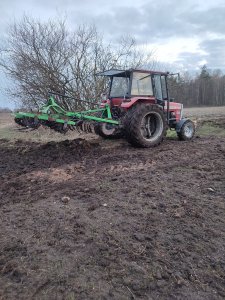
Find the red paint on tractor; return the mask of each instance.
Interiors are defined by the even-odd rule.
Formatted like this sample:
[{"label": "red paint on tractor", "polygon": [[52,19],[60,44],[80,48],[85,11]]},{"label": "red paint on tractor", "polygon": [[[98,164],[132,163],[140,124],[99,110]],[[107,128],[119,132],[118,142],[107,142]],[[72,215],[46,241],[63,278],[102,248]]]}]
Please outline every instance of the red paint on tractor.
[{"label": "red paint on tractor", "polygon": [[[112,107],[118,106],[126,110],[127,109],[131,108],[134,105],[139,102],[146,103],[157,104],[156,98],[151,96],[147,97],[143,97],[137,96],[139,97],[132,97],[127,99],[121,98],[113,98],[105,100],[103,100],[100,106],[103,108],[107,104],[108,104]],[[180,121],[180,120],[182,117],[182,113],[183,105],[180,103],[174,102],[170,102],[169,105],[169,110],[170,112],[174,112],[176,120],[176,121]],[[167,101],[165,101],[164,110],[165,111],[167,111]]]},{"label": "red paint on tractor", "polygon": [[[169,105],[169,110],[170,112],[174,112],[175,114],[176,121],[180,121],[181,117],[182,117],[182,113],[183,105],[180,103],[174,102],[170,102]],[[167,110],[167,101],[165,101],[165,104],[164,109]]]},{"label": "red paint on tractor", "polygon": [[155,104],[156,102],[156,101],[155,97],[143,97],[137,96],[139,97],[132,97],[131,99],[127,99],[123,100],[122,104],[121,105],[122,109],[123,108],[129,109],[132,106],[137,102],[139,101],[140,102],[145,102]]}]

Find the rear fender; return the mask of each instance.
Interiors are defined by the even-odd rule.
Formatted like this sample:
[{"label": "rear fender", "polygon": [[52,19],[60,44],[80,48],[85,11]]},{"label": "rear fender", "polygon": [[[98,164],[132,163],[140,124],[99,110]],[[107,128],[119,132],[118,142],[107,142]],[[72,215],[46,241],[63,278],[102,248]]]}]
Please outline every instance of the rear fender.
[{"label": "rear fender", "polygon": [[156,99],[153,97],[133,97],[130,99],[124,100],[121,105],[121,109],[122,108],[128,109],[134,105],[138,102],[142,102],[155,104],[156,103]]}]

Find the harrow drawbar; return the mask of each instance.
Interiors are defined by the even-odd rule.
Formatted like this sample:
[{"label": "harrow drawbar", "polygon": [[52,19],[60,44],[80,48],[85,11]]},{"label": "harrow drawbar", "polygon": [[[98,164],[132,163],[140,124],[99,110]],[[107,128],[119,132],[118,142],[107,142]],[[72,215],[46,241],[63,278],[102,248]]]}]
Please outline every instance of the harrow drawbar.
[{"label": "harrow drawbar", "polygon": [[69,130],[76,130],[79,132],[83,132],[90,133],[94,132],[94,127],[97,121],[98,122],[108,123],[115,126],[119,125],[119,121],[112,119],[111,113],[109,105],[105,105],[105,107],[96,109],[77,112],[67,112],[56,103],[53,96],[50,96],[48,103],[41,108],[39,112],[36,113],[30,112],[29,113],[23,112],[14,113],[15,121],[17,124],[26,128],[38,129],[41,126],[47,127],[61,133],[65,133]]}]

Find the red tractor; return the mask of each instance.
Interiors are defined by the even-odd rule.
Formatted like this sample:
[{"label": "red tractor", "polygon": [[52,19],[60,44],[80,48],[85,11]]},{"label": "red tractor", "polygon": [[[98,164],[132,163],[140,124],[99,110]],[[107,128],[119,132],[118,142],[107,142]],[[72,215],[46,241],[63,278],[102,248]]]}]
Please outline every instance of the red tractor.
[{"label": "red tractor", "polygon": [[183,117],[183,104],[172,102],[169,96],[167,80],[170,75],[168,72],[161,72],[141,70],[132,69],[128,70],[115,70],[113,69],[97,74],[101,76],[108,76],[110,80],[109,96],[102,100],[101,106],[110,105],[112,118],[119,121],[119,125],[100,122],[96,123],[95,128],[95,133],[105,138],[110,138],[124,136],[133,146],[148,147],[158,145],[166,135],[167,129],[176,130],[179,140],[190,140],[193,138],[195,131],[194,123],[189,119]]}]

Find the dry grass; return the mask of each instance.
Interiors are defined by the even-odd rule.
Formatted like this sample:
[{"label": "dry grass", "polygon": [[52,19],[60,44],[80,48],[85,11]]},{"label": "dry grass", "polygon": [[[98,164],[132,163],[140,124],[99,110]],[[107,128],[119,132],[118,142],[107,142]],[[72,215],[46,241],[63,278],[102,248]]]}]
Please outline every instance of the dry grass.
[{"label": "dry grass", "polygon": [[93,135],[89,134],[79,134],[79,132],[75,131],[71,131],[66,134],[62,134],[55,132],[55,131],[48,128],[44,128],[42,127],[37,130],[28,129],[24,129],[24,128],[16,124],[15,124],[13,116],[9,113],[0,113],[0,138],[13,140],[14,139],[18,139],[36,141],[40,142],[55,141],[60,141],[68,139],[72,139],[80,137],[84,137],[84,136],[89,139],[93,138]]},{"label": "dry grass", "polygon": [[189,108],[185,108],[184,111],[185,116],[190,117],[196,117],[194,118],[203,117],[210,117],[225,116],[225,106],[220,106],[222,107],[199,107]]}]

